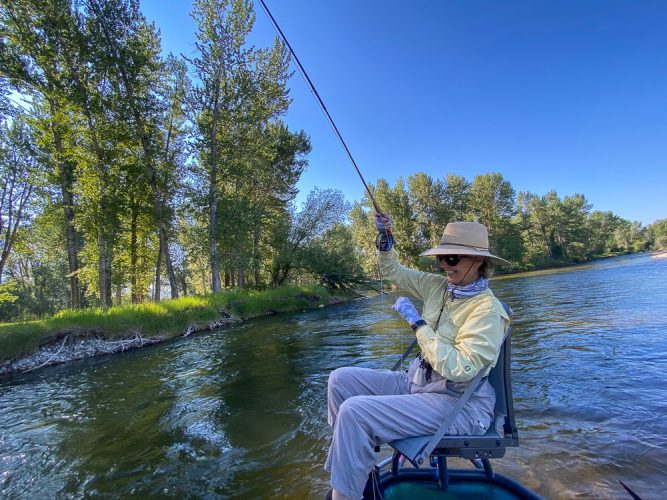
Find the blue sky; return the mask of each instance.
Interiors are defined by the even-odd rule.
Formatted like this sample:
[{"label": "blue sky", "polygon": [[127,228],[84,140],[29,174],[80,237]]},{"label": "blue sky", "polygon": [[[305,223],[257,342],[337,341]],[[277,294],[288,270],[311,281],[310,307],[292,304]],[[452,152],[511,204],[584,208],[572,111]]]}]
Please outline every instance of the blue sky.
[{"label": "blue sky", "polygon": [[[265,0],[323,99],[368,183],[375,184],[380,177],[393,183],[419,171],[440,179],[451,171],[472,180],[477,173],[500,172],[517,190],[542,194],[555,189],[561,197],[582,192],[597,210],[610,210],[624,218],[648,224],[667,215],[667,1],[568,0],[550,1],[412,0]],[[285,120],[292,130],[303,129],[310,135],[313,147],[308,168],[300,180],[301,200],[314,187],[340,189],[350,202],[363,197],[363,187],[327,121],[298,71],[289,83],[293,102]],[[195,25],[189,14],[190,1],[142,0],[142,11],[161,29],[164,51],[194,55]],[[257,0],[257,18],[251,42],[260,47],[271,43],[276,34]]]}]

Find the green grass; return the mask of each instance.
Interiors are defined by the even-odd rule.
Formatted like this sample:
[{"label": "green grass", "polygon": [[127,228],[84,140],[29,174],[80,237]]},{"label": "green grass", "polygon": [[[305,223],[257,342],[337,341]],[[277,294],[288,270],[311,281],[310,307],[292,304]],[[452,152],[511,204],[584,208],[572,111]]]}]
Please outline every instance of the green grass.
[{"label": "green grass", "polygon": [[290,286],[260,291],[232,291],[202,296],[191,296],[154,303],[118,306],[105,310],[98,308],[62,311],[50,318],[32,321],[0,324],[0,362],[33,353],[42,345],[69,333],[85,335],[93,333],[100,334],[108,339],[132,337],[137,334],[147,337],[161,336],[166,339],[177,337],[183,334],[189,325],[209,322],[220,318],[223,311],[243,319],[275,312],[285,312],[310,308],[329,303],[330,294],[325,288],[317,286],[303,287]]}]

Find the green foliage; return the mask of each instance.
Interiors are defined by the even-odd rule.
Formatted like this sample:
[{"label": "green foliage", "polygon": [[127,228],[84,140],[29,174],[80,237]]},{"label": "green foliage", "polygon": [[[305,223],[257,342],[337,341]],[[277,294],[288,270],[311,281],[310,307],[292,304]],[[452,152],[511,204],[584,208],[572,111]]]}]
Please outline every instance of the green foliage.
[{"label": "green foliage", "polygon": [[[349,210],[349,205],[345,200],[341,192],[336,190],[322,190],[315,188],[310,194],[299,212],[295,212],[289,217],[284,217],[275,227],[272,236],[272,245],[275,251],[271,267],[271,284],[276,287],[286,282],[293,272],[300,269],[306,269],[321,277],[326,273],[336,274],[340,272],[336,256],[329,252],[325,254],[330,256],[328,261],[321,257],[315,257],[318,252],[315,248],[326,244],[327,238],[335,238],[336,234],[334,228],[343,222]],[[327,270],[323,266],[326,261],[336,267]]]},{"label": "green foliage", "polygon": [[[203,210],[196,223],[207,230],[210,281],[212,290],[221,289],[220,276],[224,272],[226,285],[236,282],[245,287],[251,274],[255,286],[260,286],[266,277],[266,269],[285,257],[285,244],[275,251],[268,247],[268,242],[275,239],[289,214],[289,205],[296,195],[296,184],[307,163],[305,157],[310,150],[309,139],[304,132],[292,133],[280,120],[290,102],[286,85],[290,75],[288,51],[277,39],[272,47],[258,48],[245,44],[256,18],[248,0],[199,0],[194,3],[193,16],[198,25],[197,40],[197,57],[191,61],[200,84],[193,89],[191,100],[194,104],[195,133],[193,137],[197,148],[197,161],[192,166],[193,179],[200,192],[193,197]],[[263,255],[268,255],[273,262],[268,266]]]},{"label": "green foliage", "polygon": [[656,239],[655,244],[655,248],[661,250],[667,250],[667,235],[661,235]]},{"label": "green foliage", "polygon": [[661,250],[667,248],[666,242],[667,232],[667,218],[663,218],[665,219],[660,219],[651,224],[646,228],[646,232],[648,237],[648,243],[652,248]]},{"label": "green foliage", "polygon": [[304,249],[301,266],[318,278],[321,283],[331,289],[342,288],[348,288],[365,280],[364,274],[358,260],[354,256],[356,252],[349,227],[339,223],[335,223],[332,227],[319,237],[314,240]]},{"label": "green foliage", "polygon": [[[376,188],[370,186],[381,208],[392,216],[397,249],[406,264],[428,270],[432,269],[431,263],[419,258],[419,253],[438,243],[440,232],[450,220],[477,220],[487,226],[492,251],[510,261],[513,265],[500,271],[532,269],[585,261],[599,256],[646,250],[656,240],[653,234],[667,234],[667,224],[658,220],[654,227],[644,228],[640,223],[627,221],[609,212],[591,212],[591,207],[584,195],[576,194],[562,198],[553,190],[542,196],[523,191],[517,195],[509,182],[498,173],[479,175],[470,184],[461,176],[449,174],[442,180],[434,180],[422,173],[411,175],[408,181],[408,190],[400,177],[393,188],[380,178]],[[375,248],[373,243],[376,233],[373,227],[372,206],[367,198],[364,204],[356,203],[350,213],[351,233],[364,273],[376,276]]]},{"label": "green foliage", "polygon": [[365,274],[369,276],[375,276],[377,272],[377,263],[375,241],[377,233],[373,226],[372,217],[372,213],[365,209],[361,203],[355,201],[349,215],[351,240],[355,248],[355,254]]},{"label": "green foliage", "polygon": [[[172,297],[186,293],[203,295],[214,290],[275,286],[279,284],[321,282],[332,288],[348,286],[377,272],[373,207],[368,197],[350,207],[339,192],[315,189],[300,210],[294,206],[298,181],[307,166],[311,143],[305,131],[291,131],[281,119],[291,103],[287,83],[291,75],[288,49],[277,39],[267,48],[248,44],[255,19],[251,0],[195,0],[192,13],[197,25],[197,55],[193,60],[161,55],[159,31],[142,17],[137,0],[12,0],[3,0],[0,12],[0,193],[0,280],[4,289],[0,321],[43,317],[65,308],[159,301],[167,280]],[[383,178],[370,187],[381,208],[393,216],[397,249],[406,264],[428,269],[431,265],[418,254],[439,241],[444,225],[453,220],[478,220],[489,227],[492,250],[513,262],[514,269],[581,261],[599,256],[665,247],[667,218],[646,227],[606,212],[593,212],[584,195],[516,193],[500,173],[479,174],[471,181],[451,172],[438,179],[416,172],[390,186]],[[10,91],[27,97],[25,114],[10,104]]]},{"label": "green foliage", "polygon": [[[18,296],[16,294],[18,288],[15,282],[11,281],[0,285],[0,310],[5,305],[13,304],[17,300]],[[0,311],[0,322],[2,319],[2,314]]]}]

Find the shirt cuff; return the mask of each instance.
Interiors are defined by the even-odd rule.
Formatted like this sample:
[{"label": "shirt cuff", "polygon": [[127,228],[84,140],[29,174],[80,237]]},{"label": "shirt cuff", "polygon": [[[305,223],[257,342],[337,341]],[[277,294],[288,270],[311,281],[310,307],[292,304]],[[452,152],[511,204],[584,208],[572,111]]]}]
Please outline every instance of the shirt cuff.
[{"label": "shirt cuff", "polygon": [[419,319],[419,320],[412,324],[411,325],[412,330],[415,332],[422,326],[426,325],[427,324],[425,320],[421,319]]}]

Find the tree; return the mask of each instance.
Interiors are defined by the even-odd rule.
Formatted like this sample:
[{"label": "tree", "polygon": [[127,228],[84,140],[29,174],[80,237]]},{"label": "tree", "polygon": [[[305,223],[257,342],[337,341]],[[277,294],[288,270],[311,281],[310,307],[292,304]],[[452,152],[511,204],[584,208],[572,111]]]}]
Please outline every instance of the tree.
[{"label": "tree", "polygon": [[544,197],[540,197],[530,192],[520,192],[517,198],[517,225],[521,233],[526,253],[523,257],[524,262],[538,262],[547,259],[553,259],[554,253],[552,237],[552,223],[546,208],[547,203]]},{"label": "tree", "polygon": [[656,249],[667,249],[667,218],[663,219],[658,219],[653,223],[649,225],[646,229],[649,239],[651,246]]},{"label": "tree", "polygon": [[197,46],[199,54],[192,62],[200,82],[194,93],[199,154],[198,174],[204,177],[202,185],[207,191],[208,235],[212,290],[217,292],[221,286],[221,267],[225,269],[225,283],[235,282],[231,274],[236,273],[241,287],[246,281],[246,270],[252,269],[255,283],[259,285],[261,268],[259,255],[262,238],[261,231],[273,220],[283,220],[285,207],[296,195],[295,185],[305,165],[303,157],[310,149],[309,140],[303,132],[292,134],[277,118],[286,111],[290,101],[285,83],[290,76],[288,51],[277,39],[272,48],[257,49],[245,45],[255,19],[249,0],[198,0],[194,5],[193,16],[198,23]]},{"label": "tree", "polygon": [[621,224],[622,219],[614,214],[610,211],[594,211],[589,214],[587,222],[587,229],[589,236],[589,257],[600,256],[613,252],[615,243],[613,237],[615,230]]},{"label": "tree", "polygon": [[446,222],[453,221],[465,221],[470,211],[469,207],[470,189],[471,185],[464,177],[451,173],[445,176],[444,201],[451,212],[451,218]]},{"label": "tree", "polygon": [[0,122],[0,283],[1,283],[5,266],[13,246],[16,240],[19,227],[24,223],[28,215],[29,204],[39,178],[38,164],[29,131],[23,119],[19,114],[15,114],[12,120]]},{"label": "tree", "polygon": [[350,228],[350,235],[356,250],[355,253],[364,272],[370,276],[377,276],[379,271],[377,263],[375,240],[377,233],[373,225],[372,214],[362,203],[355,201],[349,214]]},{"label": "tree", "polygon": [[516,234],[511,227],[511,218],[516,214],[515,192],[509,181],[505,180],[500,173],[491,173],[489,174],[477,175],[474,179],[469,192],[469,204],[470,214],[488,228],[490,246],[498,253],[505,256],[509,260],[517,260],[519,256],[516,252],[517,247]]},{"label": "tree", "polygon": [[322,190],[315,188],[308,196],[300,211],[296,213],[290,218],[283,218],[280,225],[276,225],[273,235],[273,242],[276,252],[271,267],[271,285],[276,286],[283,284],[289,277],[292,270],[303,266],[303,257],[304,249],[312,242],[323,235],[336,224],[344,220],[350,208],[340,191],[328,189]]},{"label": "tree", "polygon": [[0,304],[0,321],[14,321],[18,319],[29,319],[54,313],[68,306],[67,284],[68,280],[67,251],[64,237],[65,229],[62,208],[59,203],[51,200],[51,195],[40,188],[45,199],[45,204],[41,207],[41,212],[32,217],[29,223],[21,226],[17,234],[15,245],[5,268],[6,285],[10,288],[8,295],[13,297],[10,303]]},{"label": "tree", "polygon": [[193,16],[198,26],[196,46],[200,56],[192,61],[201,84],[195,93],[197,123],[200,133],[198,143],[201,149],[200,156],[204,170],[208,176],[208,215],[210,263],[211,271],[211,288],[214,293],[221,289],[220,259],[218,253],[218,236],[219,172],[221,164],[220,149],[225,146],[221,131],[223,122],[227,121],[229,127],[234,110],[233,106],[238,88],[234,84],[234,77],[239,78],[245,58],[243,47],[247,34],[251,31],[254,18],[249,1],[236,1],[231,3],[227,0],[196,0],[193,6]]},{"label": "tree", "polygon": [[33,2],[25,0],[3,0],[0,15],[0,24],[3,29],[3,39],[0,45],[0,72],[10,83],[13,88],[31,97],[41,99],[46,113],[42,114],[44,137],[48,131],[52,148],[49,152],[54,181],[59,186],[65,222],[70,286],[70,303],[73,308],[81,305],[82,295],[78,276],[79,270],[79,250],[82,240],[75,227],[76,202],[73,194],[76,175],[76,161],[63,145],[64,137],[71,132],[67,103],[73,92],[71,82],[65,71],[65,62],[63,58],[63,34],[70,32],[67,24],[71,19],[69,1],[60,0]]},{"label": "tree", "polygon": [[[160,68],[161,77],[158,85],[157,118],[156,133],[158,137],[158,145],[160,152],[157,159],[159,192],[168,200],[175,201],[182,189],[182,183],[178,180],[186,176],[186,170],[188,143],[191,132],[189,121],[191,117],[191,110],[187,100],[191,93],[191,83],[187,73],[187,68],[185,62],[170,54]],[[162,260],[170,261],[172,268],[174,267],[170,252],[166,258],[162,256],[165,249],[161,239],[159,239],[156,258],[153,300],[160,301]],[[136,283],[141,278],[133,273],[132,281]],[[174,279],[177,271],[172,270]],[[138,294],[132,295],[137,301]]]},{"label": "tree", "polygon": [[417,222],[417,229],[418,247],[423,248],[432,247],[439,243],[442,230],[448,221],[452,220],[454,211],[447,202],[446,193],[446,186],[439,180],[434,181],[431,177],[423,173],[418,173],[408,177],[409,200]]},{"label": "tree", "polygon": [[339,223],[334,223],[334,225],[312,241],[304,248],[302,260],[302,267],[317,278],[320,283],[332,289],[347,288],[365,280],[363,272],[353,243],[349,226]]},{"label": "tree", "polygon": [[159,39],[154,25],[148,25],[140,12],[137,0],[86,0],[85,4],[89,12],[88,24],[91,38],[91,49],[96,51],[95,57],[113,68],[114,72],[109,73],[111,85],[116,85],[123,100],[117,104],[126,108],[142,151],[142,164],[152,197],[156,215],[160,245],[160,253],[164,260],[168,274],[172,298],[178,297],[178,287],[169,249],[169,229],[172,223],[173,213],[160,183],[159,158],[159,134],[158,127],[160,106],[153,90],[158,87],[158,80],[160,76]]},{"label": "tree", "polygon": [[[419,229],[417,218],[410,200],[410,195],[403,179],[399,177],[392,189],[384,179],[379,179],[376,187],[369,185],[375,199],[384,212],[390,215],[393,221],[393,232],[395,239],[395,247],[402,257],[408,264],[413,266],[417,264],[418,256],[422,249],[420,242],[416,236]],[[365,202],[369,210],[373,211],[373,206],[366,194]],[[368,217],[368,223],[372,226],[374,217]]]}]

